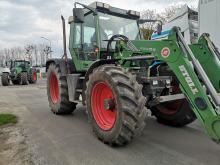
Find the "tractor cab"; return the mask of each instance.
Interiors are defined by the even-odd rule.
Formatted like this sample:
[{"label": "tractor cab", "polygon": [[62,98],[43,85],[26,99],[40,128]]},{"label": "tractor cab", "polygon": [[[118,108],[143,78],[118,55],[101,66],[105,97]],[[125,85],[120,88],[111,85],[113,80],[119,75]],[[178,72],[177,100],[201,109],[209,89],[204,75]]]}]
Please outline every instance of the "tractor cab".
[{"label": "tractor cab", "polygon": [[[73,15],[69,19],[70,28],[69,49],[75,63],[76,70],[83,71],[88,69],[94,61],[101,60],[105,60],[112,59],[117,49],[119,52],[121,48],[116,46],[122,44],[124,40],[125,45],[128,45],[128,49],[137,50],[132,43],[134,41],[139,41],[143,39],[140,29],[139,25],[148,22],[159,22],[157,32],[160,33],[162,29],[162,25],[161,21],[157,20],[146,20],[140,19],[140,12],[135,11],[131,10],[126,10],[110,6],[109,4],[99,2],[95,2],[87,6],[83,4],[76,2],[73,11]],[[78,8],[78,6],[82,6],[84,8]]]},{"label": "tractor cab", "polygon": [[29,67],[30,63],[29,61],[23,60],[10,60],[6,62],[6,65],[9,69],[10,67],[10,70],[14,68],[14,69],[18,67],[19,69],[19,67],[23,70],[25,70]]},{"label": "tractor cab", "polygon": [[23,71],[27,70],[30,65],[30,62],[29,61],[21,60],[15,60],[13,64],[13,67],[17,68],[15,67],[20,67]]},{"label": "tractor cab", "polygon": [[78,60],[76,67],[77,70],[81,70],[87,66],[93,61],[100,59],[107,59],[111,58],[112,54],[114,53],[116,42],[120,40],[119,38],[124,38],[121,36],[125,36],[124,39],[131,40],[141,40],[142,38],[139,27],[140,13],[135,11],[116,8],[104,3],[99,2],[95,2],[87,6],[75,3],[82,6],[85,8],[76,8],[76,5],[73,11],[73,16],[69,17],[70,31],[70,40],[69,45],[70,53],[74,56],[75,60]]}]

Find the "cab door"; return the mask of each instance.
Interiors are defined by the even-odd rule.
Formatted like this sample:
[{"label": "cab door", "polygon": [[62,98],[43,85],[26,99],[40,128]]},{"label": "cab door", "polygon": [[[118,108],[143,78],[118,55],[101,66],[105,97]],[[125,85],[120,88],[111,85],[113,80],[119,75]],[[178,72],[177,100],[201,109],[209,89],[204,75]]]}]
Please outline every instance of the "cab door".
[{"label": "cab door", "polygon": [[97,50],[96,52],[97,44],[97,38],[96,23],[95,18],[92,13],[89,14],[85,15],[85,18],[84,23],[75,23],[73,33],[74,31],[73,37],[74,35],[73,42],[73,49],[74,53],[76,56],[74,61],[76,66],[77,70],[82,71],[87,70],[92,63],[97,60],[98,54]]}]

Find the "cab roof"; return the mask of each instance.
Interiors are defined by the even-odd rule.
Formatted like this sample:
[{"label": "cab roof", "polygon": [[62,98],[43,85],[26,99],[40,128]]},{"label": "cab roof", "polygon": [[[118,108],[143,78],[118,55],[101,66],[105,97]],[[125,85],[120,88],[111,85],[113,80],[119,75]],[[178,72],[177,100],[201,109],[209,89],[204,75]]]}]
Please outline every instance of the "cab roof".
[{"label": "cab roof", "polygon": [[[119,8],[113,7],[110,5],[109,4],[96,1],[97,2],[94,2],[88,5],[90,7],[99,12],[101,12],[114,15],[128,18],[133,19],[139,19],[140,17],[140,12],[135,11],[131,10],[127,10]],[[85,9],[85,13],[90,12],[90,10],[89,9]]]}]

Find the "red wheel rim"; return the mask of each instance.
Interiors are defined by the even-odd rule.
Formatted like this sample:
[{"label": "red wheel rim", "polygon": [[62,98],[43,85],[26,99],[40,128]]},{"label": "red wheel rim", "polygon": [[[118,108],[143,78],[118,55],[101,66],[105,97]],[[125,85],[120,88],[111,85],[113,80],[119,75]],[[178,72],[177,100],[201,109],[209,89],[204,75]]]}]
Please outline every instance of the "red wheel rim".
[{"label": "red wheel rim", "polygon": [[57,76],[53,73],[52,73],[50,77],[50,93],[52,102],[55,104],[58,102],[60,96],[59,95],[59,88]]},{"label": "red wheel rim", "polygon": [[106,131],[112,129],[115,123],[117,114],[116,112],[116,108],[114,108],[111,110],[109,110],[105,109],[104,105],[104,101],[107,99],[111,99],[115,100],[113,93],[111,89],[108,85],[103,82],[99,82],[101,83],[98,83],[93,87],[92,92],[91,104],[93,116],[98,126],[102,129]]},{"label": "red wheel rim", "polygon": [[37,79],[37,75],[36,70],[33,74],[33,80],[36,81]]},{"label": "red wheel rim", "polygon": [[[185,101],[183,100],[177,100],[177,101],[169,103],[164,104],[162,105],[158,105],[157,107],[160,112],[167,115],[173,115],[177,113],[181,107],[182,105]],[[178,84],[173,84],[172,91],[173,89],[173,94],[177,94],[181,92],[181,91]]]}]

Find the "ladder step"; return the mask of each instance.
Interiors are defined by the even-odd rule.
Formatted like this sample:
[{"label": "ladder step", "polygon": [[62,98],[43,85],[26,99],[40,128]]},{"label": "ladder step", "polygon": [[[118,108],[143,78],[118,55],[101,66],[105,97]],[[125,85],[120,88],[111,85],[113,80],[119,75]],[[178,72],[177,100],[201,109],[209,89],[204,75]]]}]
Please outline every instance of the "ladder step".
[{"label": "ladder step", "polygon": [[82,93],[83,90],[81,89],[76,89],[77,94],[78,93]]},{"label": "ladder step", "polygon": [[72,101],[78,104],[83,102],[79,100],[78,100],[77,100]]}]

